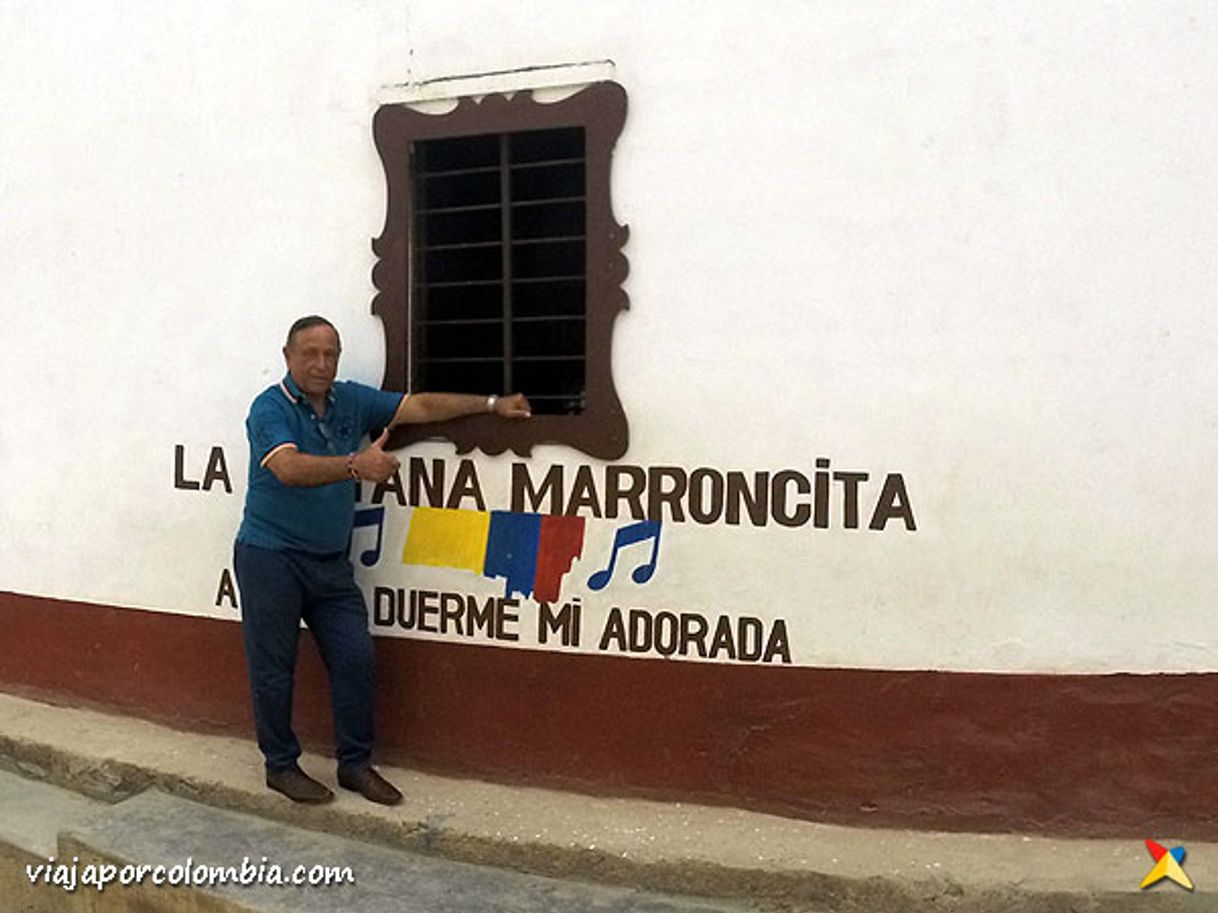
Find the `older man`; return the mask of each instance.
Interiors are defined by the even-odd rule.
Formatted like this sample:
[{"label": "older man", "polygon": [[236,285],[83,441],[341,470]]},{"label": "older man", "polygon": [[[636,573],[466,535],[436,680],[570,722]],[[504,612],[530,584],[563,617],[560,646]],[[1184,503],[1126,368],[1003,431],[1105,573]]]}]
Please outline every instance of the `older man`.
[{"label": "older man", "polygon": [[[335,382],[341,347],[338,331],[323,317],[309,316],[294,322],[284,348],[287,376],[254,399],[246,423],[251,453],[244,517],[236,539],[234,564],[240,590],[244,639],[259,747],[265,758],[267,786],[298,802],[319,803],[333,799],[331,790],[299,769],[300,746],[292,728],[293,683],[301,619],[312,630],[330,677],[339,785],[381,804],[396,804],[402,794],[371,766],[373,739],[373,652],[366,607],[347,556],[354,506],[351,480],[386,481],[399,468],[399,460],[382,449],[390,427],[402,423],[433,422],[487,411],[509,420],[529,418],[531,408],[523,396],[483,396],[437,393],[399,394],[348,381]],[[359,450],[366,434],[384,428],[376,440]]]}]

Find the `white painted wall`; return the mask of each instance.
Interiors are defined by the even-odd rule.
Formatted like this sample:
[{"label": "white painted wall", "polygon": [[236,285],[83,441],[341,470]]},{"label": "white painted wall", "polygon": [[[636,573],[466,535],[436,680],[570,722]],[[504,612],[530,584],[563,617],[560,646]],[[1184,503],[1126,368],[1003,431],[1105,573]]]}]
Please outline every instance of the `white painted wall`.
[{"label": "white painted wall", "polygon": [[[0,590],[229,618],[211,604],[241,510],[247,401],[280,374],[282,333],[296,315],[321,310],[344,331],[344,376],[378,383],[383,362],[382,333],[371,314],[370,243],[384,223],[384,178],[371,141],[370,119],[387,86],[492,70],[611,59],[631,106],[614,167],[615,211],[630,227],[630,310],[617,324],[614,370],[631,424],[630,464],[808,472],[822,455],[840,469],[904,473],[919,526],[917,533],[667,525],[660,571],[644,589],[620,581],[583,601],[592,616],[613,604],[787,618],[797,664],[1019,671],[1218,670],[1218,499],[1209,478],[1218,442],[1217,271],[1218,12],[1211,3],[886,3],[468,2],[52,4],[15,0],[0,7],[0,272],[5,407],[0,429]],[[187,443],[197,478],[210,445],[224,446],[238,494],[173,490],[173,444]],[[492,581],[382,562],[366,581],[494,593]],[[613,526],[593,523],[573,587],[603,558]],[[507,491],[508,458],[477,458],[488,496]],[[560,447],[545,447],[536,464],[589,462]],[[449,455],[452,447],[432,443],[411,452]]]}]

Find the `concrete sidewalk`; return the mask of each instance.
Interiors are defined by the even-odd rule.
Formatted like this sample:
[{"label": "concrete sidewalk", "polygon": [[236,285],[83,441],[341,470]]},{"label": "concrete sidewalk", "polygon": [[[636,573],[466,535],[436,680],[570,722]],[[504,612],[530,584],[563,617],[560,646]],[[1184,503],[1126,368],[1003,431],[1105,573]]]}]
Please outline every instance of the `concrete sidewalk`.
[{"label": "concrete sidewalk", "polygon": [[[407,796],[401,806],[383,809],[341,789],[332,805],[300,807],[264,788],[258,751],[249,740],[180,732],[139,720],[50,705],[0,694],[0,767],[105,802],[118,802],[153,788],[169,798],[247,814],[300,829],[426,855],[544,875],[661,892],[754,903],[769,909],[922,913],[926,911],[1073,911],[1206,911],[1218,909],[1218,844],[1188,844],[1185,869],[1198,887],[1191,894],[1166,881],[1146,892],[1137,886],[1154,863],[1141,842],[875,830],[818,824],[737,810],[635,800],[610,799],[431,776],[408,770],[383,769]],[[317,756],[305,756],[303,767],[334,787],[333,762]],[[89,804],[79,797],[62,801],[65,827]],[[0,842],[4,840],[3,821],[11,816],[0,800]],[[1148,835],[1172,846],[1171,834]],[[56,825],[47,813],[48,840]]]}]

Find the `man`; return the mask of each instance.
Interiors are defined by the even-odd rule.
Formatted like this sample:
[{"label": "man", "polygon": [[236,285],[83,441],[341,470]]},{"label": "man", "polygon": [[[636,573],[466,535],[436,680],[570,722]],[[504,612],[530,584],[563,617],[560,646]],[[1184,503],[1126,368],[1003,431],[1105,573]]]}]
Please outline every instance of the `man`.
[{"label": "man", "polygon": [[[335,382],[341,346],[336,328],[325,318],[310,315],[293,323],[284,346],[287,376],[254,399],[246,422],[251,454],[245,512],[235,543],[234,566],[241,593],[243,632],[259,746],[265,757],[267,786],[298,802],[319,803],[333,799],[331,790],[299,769],[300,746],[292,729],[293,686],[300,621],[312,630],[330,677],[339,785],[378,803],[390,805],[401,800],[401,793],[373,768],[373,650],[363,595],[355,584],[348,554],[354,506],[352,480],[387,481],[399,467],[399,460],[382,450],[390,427],[401,423],[433,422],[487,411],[509,420],[528,419],[531,407],[521,394],[501,397],[435,393],[399,394],[352,382]],[[375,441],[358,450],[364,436],[376,428],[384,429]]]}]

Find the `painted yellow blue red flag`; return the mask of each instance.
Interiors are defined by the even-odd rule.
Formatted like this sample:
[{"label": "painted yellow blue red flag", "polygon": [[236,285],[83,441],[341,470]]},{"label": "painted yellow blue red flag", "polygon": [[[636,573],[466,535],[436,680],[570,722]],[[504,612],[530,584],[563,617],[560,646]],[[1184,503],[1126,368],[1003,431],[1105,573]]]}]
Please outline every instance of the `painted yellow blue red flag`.
[{"label": "painted yellow blue red flag", "polygon": [[500,511],[487,512],[425,507],[418,507],[413,511],[402,557],[402,563],[468,570],[490,578],[504,578],[506,597],[516,593],[534,598],[541,603],[559,600],[561,580],[582,552],[585,522],[583,517]]}]

